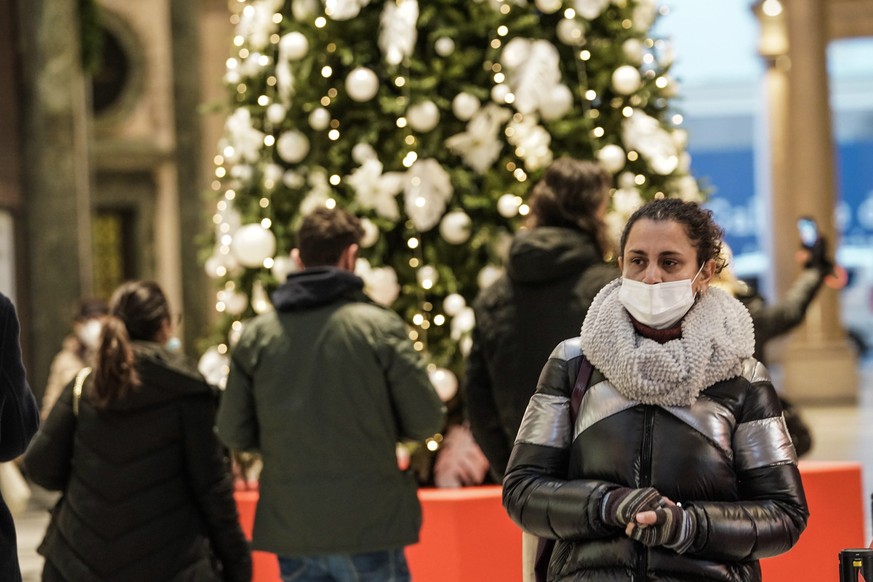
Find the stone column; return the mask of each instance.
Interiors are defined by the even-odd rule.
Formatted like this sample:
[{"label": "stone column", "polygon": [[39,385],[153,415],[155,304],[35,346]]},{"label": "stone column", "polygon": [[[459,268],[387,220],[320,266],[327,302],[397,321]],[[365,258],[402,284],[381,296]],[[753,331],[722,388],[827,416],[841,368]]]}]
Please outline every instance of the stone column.
[{"label": "stone column", "polygon": [[[835,219],[836,200],[828,80],[826,62],[827,37],[826,33],[827,9],[824,0],[783,0],[783,14],[772,9],[780,3],[771,1],[761,3],[758,11],[764,33],[778,39],[780,27],[784,32],[784,42],[767,45],[763,35],[761,48],[770,65],[766,77],[771,133],[770,137],[772,181],[770,254],[773,258],[775,297],[783,297],[800,269],[793,257],[799,247],[795,221],[800,214],[813,216],[830,242],[832,254],[838,244]],[[782,358],[782,387],[787,395],[799,402],[826,402],[853,401],[857,399],[858,384],[856,356],[849,343],[840,321],[838,292],[825,287],[807,312],[803,325],[793,333]]]},{"label": "stone column", "polygon": [[60,349],[63,336],[67,333],[79,299],[89,294],[91,281],[90,260],[90,202],[91,176],[88,156],[89,112],[85,80],[82,70],[78,4],[75,0],[40,0],[32,2],[19,2],[22,83],[24,90],[24,188],[27,213],[27,259],[32,308],[28,320],[21,323],[32,338],[32,367],[28,370],[30,382],[37,395],[42,394],[52,357]]}]

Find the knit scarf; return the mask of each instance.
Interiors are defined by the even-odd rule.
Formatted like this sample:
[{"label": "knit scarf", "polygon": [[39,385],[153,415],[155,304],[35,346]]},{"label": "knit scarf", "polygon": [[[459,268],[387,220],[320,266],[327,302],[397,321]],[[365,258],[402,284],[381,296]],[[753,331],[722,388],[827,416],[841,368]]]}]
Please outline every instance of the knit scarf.
[{"label": "knit scarf", "polygon": [[681,322],[682,334],[680,338],[662,343],[643,337],[635,331],[629,314],[617,299],[622,279],[617,279],[603,288],[594,299],[582,326],[581,337],[583,351],[590,362],[606,377],[619,393],[632,401],[663,406],[687,406],[694,403],[701,392],[717,382],[738,376],[741,372],[743,360],[752,356],[754,348],[754,333],[751,317],[743,305],[724,291],[711,287],[701,294]]}]

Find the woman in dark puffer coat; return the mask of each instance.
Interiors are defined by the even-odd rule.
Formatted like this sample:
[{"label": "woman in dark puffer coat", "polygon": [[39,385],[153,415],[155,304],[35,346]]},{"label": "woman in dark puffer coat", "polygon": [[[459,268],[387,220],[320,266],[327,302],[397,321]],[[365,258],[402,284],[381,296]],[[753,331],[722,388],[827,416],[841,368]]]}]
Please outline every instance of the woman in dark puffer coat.
[{"label": "woman in dark puffer coat", "polygon": [[163,348],[173,329],[166,297],[154,282],[131,282],[123,284],[112,297],[110,316],[105,324],[95,368],[84,382],[80,399],[74,395],[75,381],[67,387],[24,458],[30,478],[44,487],[65,492],[56,508],[39,551],[45,558],[43,581],[123,581],[128,582],[251,581],[251,555],[240,527],[225,459],[213,429],[217,401],[212,389],[186,361]]}]

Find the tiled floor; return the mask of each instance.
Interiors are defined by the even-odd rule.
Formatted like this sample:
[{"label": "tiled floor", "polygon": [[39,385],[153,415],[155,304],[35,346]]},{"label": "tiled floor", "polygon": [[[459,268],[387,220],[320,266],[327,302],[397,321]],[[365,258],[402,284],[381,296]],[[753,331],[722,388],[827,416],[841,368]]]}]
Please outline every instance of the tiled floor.
[{"label": "tiled floor", "polygon": [[[873,355],[860,365],[861,386],[858,406],[803,407],[802,413],[814,431],[814,448],[806,458],[813,460],[854,460],[862,462],[865,496],[873,492]],[[52,501],[43,493],[37,493],[32,498],[27,510],[15,518],[18,535],[19,551],[24,582],[38,582],[43,562],[35,550],[42,538],[48,519],[47,509]],[[866,539],[870,539],[871,520],[869,503],[865,502],[865,522],[868,526]]]}]

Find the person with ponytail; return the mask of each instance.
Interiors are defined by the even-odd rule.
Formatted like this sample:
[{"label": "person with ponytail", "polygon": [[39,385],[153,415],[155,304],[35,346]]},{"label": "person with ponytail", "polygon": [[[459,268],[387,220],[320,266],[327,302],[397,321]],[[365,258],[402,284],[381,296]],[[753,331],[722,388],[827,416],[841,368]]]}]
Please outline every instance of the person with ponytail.
[{"label": "person with ponytail", "polygon": [[250,550],[239,525],[231,480],[223,450],[215,437],[216,393],[186,359],[166,348],[173,335],[173,319],[164,293],[155,282],[135,281],[122,284],[113,295],[97,348],[94,370],[78,376],[66,387],[24,457],[30,479],[47,489],[63,491],[39,551],[45,558],[43,581],[202,581],[249,582],[252,575]]}]

